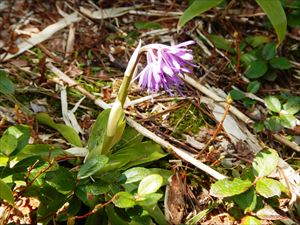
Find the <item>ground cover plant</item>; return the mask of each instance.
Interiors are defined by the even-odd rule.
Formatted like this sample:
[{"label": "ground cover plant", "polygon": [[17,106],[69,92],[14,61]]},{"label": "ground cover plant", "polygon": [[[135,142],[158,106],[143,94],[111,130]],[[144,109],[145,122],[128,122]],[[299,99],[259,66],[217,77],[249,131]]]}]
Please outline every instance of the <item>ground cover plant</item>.
[{"label": "ground cover plant", "polygon": [[113,225],[182,224],[300,224],[300,178],[299,174],[300,112],[299,76],[300,0],[258,0],[238,1],[234,0],[148,1],[65,1],[5,0],[0,2],[0,135],[0,224],[109,224]]}]

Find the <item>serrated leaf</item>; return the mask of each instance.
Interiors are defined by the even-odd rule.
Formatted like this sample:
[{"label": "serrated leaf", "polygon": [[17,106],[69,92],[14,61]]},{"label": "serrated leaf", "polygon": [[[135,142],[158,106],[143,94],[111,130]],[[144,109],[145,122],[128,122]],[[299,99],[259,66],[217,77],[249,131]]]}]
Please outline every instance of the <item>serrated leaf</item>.
[{"label": "serrated leaf", "polygon": [[78,147],[82,147],[81,139],[80,138],[76,131],[71,127],[64,124],[59,124],[55,123],[51,117],[46,113],[40,113],[36,115],[36,118],[39,123],[46,125],[56,130],[70,143]]},{"label": "serrated leaf", "polygon": [[245,74],[248,78],[255,79],[261,77],[267,72],[268,68],[268,66],[266,62],[262,60],[258,59],[250,63],[246,71],[245,70]]},{"label": "serrated leaf", "polygon": [[259,179],[256,184],[256,191],[262,196],[266,198],[269,198],[275,196],[280,196],[281,192],[281,186],[279,182],[273,179],[264,177],[260,179]]},{"label": "serrated leaf", "polygon": [[138,197],[136,200],[137,204],[141,206],[147,206],[156,205],[159,200],[163,197],[163,194],[157,193],[152,193],[150,194],[139,196]]},{"label": "serrated leaf", "polygon": [[196,0],[198,1],[194,1],[192,5],[185,10],[183,14],[180,18],[178,24],[178,29],[180,28],[189,21],[195,17],[198,16],[204,12],[218,5],[223,1],[221,0],[208,0],[210,1],[204,0]]},{"label": "serrated leaf", "polygon": [[107,156],[103,155],[98,155],[100,156],[97,156],[87,160],[82,166],[79,171],[77,176],[79,180],[80,179],[86,178],[90,176],[91,176],[100,170],[108,163],[109,159]]},{"label": "serrated leaf", "polygon": [[260,82],[256,81],[253,81],[249,83],[247,87],[247,92],[253,93],[253,94],[257,92],[260,88],[260,84],[261,86]]},{"label": "serrated leaf", "polygon": [[278,42],[281,43],[283,40],[285,36],[287,27],[287,21],[285,13],[280,1],[281,0],[271,0],[273,1],[267,0],[256,0],[256,1],[264,11],[267,15],[273,26],[276,32],[278,38]]},{"label": "serrated leaf", "polygon": [[123,173],[123,176],[125,176],[125,182],[126,184],[136,182],[141,180],[151,173],[148,169],[141,167],[135,167],[128,170]]},{"label": "serrated leaf", "polygon": [[0,70],[0,93],[5,94],[13,94],[15,90],[15,85],[7,76],[6,72],[2,70]]},{"label": "serrated leaf", "polygon": [[45,180],[49,185],[53,187],[59,192],[63,194],[65,194],[69,193],[73,190],[75,189],[75,184],[76,186],[75,179],[70,171],[63,167],[60,167],[58,170],[47,172],[45,176]]},{"label": "serrated leaf", "polygon": [[254,160],[252,164],[253,165],[253,169],[254,175],[258,177],[262,177],[270,175],[276,168],[278,164],[279,160],[279,156],[277,152],[273,149],[268,148],[270,149],[265,149],[261,151],[256,155]]},{"label": "serrated leaf", "polygon": [[133,207],[136,203],[134,199],[134,196],[131,194],[127,192],[118,192],[115,196],[114,200],[113,201],[113,202],[116,207],[123,208],[128,208]]},{"label": "serrated leaf", "polygon": [[294,128],[297,124],[297,120],[295,116],[290,114],[281,114],[279,117],[281,125],[286,128]]},{"label": "serrated leaf", "polygon": [[264,97],[266,98],[264,99],[266,107],[267,107],[270,111],[279,113],[281,109],[281,104],[278,98],[274,96],[266,96],[268,97]]},{"label": "serrated leaf", "polygon": [[240,194],[248,190],[252,185],[251,181],[247,180],[243,180],[236,178],[232,179],[234,180],[223,179],[218,181],[211,186],[210,193],[212,196],[219,197],[228,197]]},{"label": "serrated leaf", "polygon": [[273,58],[274,58],[274,57],[276,54],[276,47],[275,43],[270,43],[266,44],[262,50],[262,56],[265,60],[269,60]]},{"label": "serrated leaf", "polygon": [[274,58],[270,60],[270,64],[273,68],[278,69],[284,70],[292,68],[291,67],[291,65],[288,59],[284,57],[278,57]]},{"label": "serrated leaf", "polygon": [[257,199],[256,193],[254,188],[250,188],[249,190],[241,194],[237,195],[234,196],[233,199],[240,207],[240,208],[244,210],[244,213],[252,212],[255,208],[256,207]]},{"label": "serrated leaf", "polygon": [[9,204],[14,205],[14,200],[13,193],[9,186],[1,179],[0,180],[0,198],[8,202]]},{"label": "serrated leaf", "polygon": [[151,174],[153,175],[149,175],[142,180],[139,185],[138,190],[138,195],[142,196],[147,195],[153,193],[154,193],[162,186],[163,180],[162,176],[155,174]]},{"label": "serrated leaf", "polygon": [[0,152],[7,156],[9,156],[16,148],[18,144],[18,142],[16,138],[12,135],[6,132],[7,133],[4,133],[0,140]]},{"label": "serrated leaf", "polygon": [[251,216],[247,216],[243,217],[241,221],[241,225],[261,225],[261,221],[255,217]]},{"label": "serrated leaf", "polygon": [[246,97],[245,96],[245,95],[242,91],[234,89],[233,91],[232,89],[229,93],[232,99],[235,100],[241,100]]},{"label": "serrated leaf", "polygon": [[264,207],[264,208],[259,210],[259,212],[258,210],[256,214],[260,219],[267,220],[279,220],[288,218],[285,216],[283,216],[278,213],[272,208],[268,206]]}]

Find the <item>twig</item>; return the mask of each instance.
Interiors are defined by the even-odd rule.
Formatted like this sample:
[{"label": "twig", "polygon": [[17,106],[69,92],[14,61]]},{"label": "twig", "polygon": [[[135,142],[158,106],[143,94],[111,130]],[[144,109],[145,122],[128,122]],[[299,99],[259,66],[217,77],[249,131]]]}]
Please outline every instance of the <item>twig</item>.
[{"label": "twig", "polygon": [[[207,96],[215,101],[220,105],[226,108],[226,104],[224,101],[224,99],[219,96],[192,78],[186,75],[181,75],[181,78],[187,82],[189,84]],[[299,146],[295,143],[288,140],[284,137],[280,135],[276,134],[272,134],[275,139],[283,144],[284,144],[296,151],[300,152],[300,146]],[[233,114],[242,121],[246,124],[252,124],[255,122],[254,121],[245,115],[243,113],[233,106],[231,106],[230,111]]]},{"label": "twig", "polygon": [[[180,158],[192,164],[201,170],[218,180],[226,178],[226,177],[215,170],[204,164],[200,161],[193,157],[193,155],[183,150],[172,145],[141,125],[129,117],[126,118],[128,125],[132,127],[145,136],[164,147],[170,152],[177,154]],[[65,74],[56,67],[50,63],[47,63],[47,67],[54,73],[57,75],[51,79],[58,84],[62,82],[66,83],[69,87],[73,87],[92,100],[93,100],[96,105],[104,109],[109,108],[109,105],[101,100],[96,98],[95,96],[77,84],[77,82],[72,79]]]},{"label": "twig", "polygon": [[[179,76],[189,84],[207,96],[217,102],[219,102],[217,103],[225,108],[226,108],[227,103],[226,105],[225,99],[224,99],[213,92],[206,87],[202,85],[198,82],[192,78],[186,75],[181,75]],[[236,108],[233,106],[231,106],[230,111],[232,113],[238,118],[242,121],[243,121],[247,124],[250,124],[255,122],[249,118]]]},{"label": "twig", "polygon": [[230,109],[231,103],[232,101],[230,97],[228,98],[227,98],[225,110],[223,115],[222,118],[217,126],[217,127],[212,136],[207,143],[204,148],[200,151],[199,152],[197,156],[198,159],[203,151],[204,152],[210,145],[215,139],[221,130],[223,125],[224,120],[225,120],[228,113]]}]

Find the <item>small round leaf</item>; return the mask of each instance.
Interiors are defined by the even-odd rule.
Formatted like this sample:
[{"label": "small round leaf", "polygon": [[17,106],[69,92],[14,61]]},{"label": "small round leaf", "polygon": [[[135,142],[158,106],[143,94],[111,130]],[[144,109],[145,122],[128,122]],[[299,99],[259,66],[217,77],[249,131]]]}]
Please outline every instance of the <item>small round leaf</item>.
[{"label": "small round leaf", "polygon": [[256,81],[253,81],[249,83],[247,87],[247,92],[254,93],[256,93],[260,88],[260,84],[261,86],[260,82]]},{"label": "small round leaf", "polygon": [[136,203],[134,199],[134,196],[131,194],[127,192],[118,192],[116,195],[114,200],[113,201],[114,205],[120,208],[128,208],[133,207]]},{"label": "small round leaf", "polygon": [[139,185],[138,190],[138,195],[143,196],[149,194],[154,193],[162,186],[163,180],[162,176],[161,176],[157,174],[151,174],[153,175],[149,175],[142,180]]},{"label": "small round leaf", "polygon": [[260,179],[259,179],[256,184],[256,191],[262,196],[266,198],[269,198],[275,196],[279,196],[281,193],[281,186],[279,182],[273,179],[268,178],[264,177]]},{"label": "small round leaf", "polygon": [[277,58],[272,58],[274,59],[270,60],[270,64],[273,68],[278,69],[284,70],[292,68],[291,67],[291,65],[287,58],[283,57],[275,57]]},{"label": "small round leaf", "polygon": [[259,152],[256,156],[252,164],[253,165],[254,175],[258,177],[262,177],[270,175],[276,168],[278,164],[279,160],[279,156],[277,152],[273,149],[268,148],[270,149],[265,149]]},{"label": "small round leaf", "polygon": [[268,68],[268,66],[266,62],[262,60],[257,60],[250,63],[249,66],[245,72],[245,75],[249,78],[254,79],[258,78],[262,76],[267,72]]},{"label": "small round leaf", "polygon": [[264,59],[269,60],[273,58],[274,58],[274,57],[276,54],[276,44],[274,43],[269,43],[265,45],[262,51],[262,55]]},{"label": "small round leaf", "polygon": [[281,104],[279,100],[279,99],[274,96],[268,96],[264,99],[266,107],[271,111],[274,112],[278,112],[276,113],[280,112],[281,108]]},{"label": "small round leaf", "polygon": [[232,99],[235,100],[240,100],[244,98],[245,98],[245,94],[239,90],[233,89],[235,90],[231,90],[229,93]]},{"label": "small round leaf", "polygon": [[234,180],[223,179],[218,181],[211,186],[210,193],[212,196],[219,197],[228,197],[240,194],[248,190],[252,185],[251,181],[247,180],[243,180],[236,178],[232,179]]}]

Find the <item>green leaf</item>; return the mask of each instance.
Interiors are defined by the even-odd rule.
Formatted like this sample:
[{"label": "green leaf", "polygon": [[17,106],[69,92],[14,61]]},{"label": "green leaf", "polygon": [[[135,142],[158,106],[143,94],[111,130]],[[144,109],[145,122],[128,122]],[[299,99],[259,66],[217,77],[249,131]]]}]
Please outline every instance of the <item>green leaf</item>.
[{"label": "green leaf", "polygon": [[251,216],[246,216],[244,217],[243,217],[241,221],[241,225],[261,225],[261,224],[260,220],[255,217]]},{"label": "green leaf", "polygon": [[252,185],[251,181],[247,180],[243,180],[236,178],[232,179],[234,180],[223,179],[218,181],[211,186],[210,193],[212,196],[219,197],[228,197],[240,194],[248,190]]},{"label": "green leaf", "polygon": [[151,174],[153,175],[149,175],[142,180],[139,185],[138,190],[138,195],[143,196],[153,193],[154,193],[162,186],[163,180],[162,176],[161,176],[157,174]]},{"label": "green leaf", "polygon": [[113,202],[116,207],[123,208],[128,208],[133,207],[136,203],[133,195],[127,192],[118,192],[115,196]]},{"label": "green leaf", "polygon": [[249,83],[247,87],[247,92],[248,92],[255,94],[260,88],[260,84],[261,86],[260,82],[256,81],[253,81]]},{"label": "green leaf", "polygon": [[97,175],[101,175],[106,172],[114,170],[118,170],[120,169],[125,170],[132,167],[157,160],[167,155],[161,148],[159,145],[151,141],[146,141],[148,142],[138,143],[135,145],[131,145],[125,148],[119,150],[109,156],[109,162],[105,165],[103,169],[101,169]]},{"label": "green leaf", "polygon": [[238,204],[240,208],[244,210],[244,213],[252,212],[255,208],[256,207],[257,199],[256,193],[254,188],[251,187],[249,190],[241,194],[233,196],[233,200]]},{"label": "green leaf", "polygon": [[300,101],[294,100],[292,100],[288,99],[288,102],[283,105],[283,109],[289,114],[292,114],[293,115],[299,112],[300,110]]},{"label": "green leaf", "polygon": [[117,213],[115,209],[117,209],[112,205],[114,204],[110,204],[105,207],[105,211],[108,218],[110,224],[113,225],[128,225],[128,221],[125,221],[124,218],[120,217],[118,213]]},{"label": "green leaf", "polygon": [[141,206],[147,206],[156,205],[159,200],[163,197],[163,194],[157,193],[152,193],[150,194],[139,196],[136,199],[137,204]]},{"label": "green leaf", "polygon": [[216,48],[221,49],[227,51],[233,51],[231,47],[231,43],[227,40],[221,36],[219,35],[210,35],[208,36],[209,38],[213,43]]},{"label": "green leaf", "polygon": [[125,182],[126,184],[131,183],[133,183],[141,180],[151,173],[148,169],[141,167],[134,167],[124,172],[123,175],[124,175],[126,180]]},{"label": "green leaf", "polygon": [[6,132],[11,135],[12,135],[17,139],[18,143],[17,147],[15,149],[10,155],[10,156],[15,155],[24,149],[24,148],[28,143],[31,134],[31,130],[28,126],[24,125],[17,125],[15,126],[10,126],[5,132],[6,134]]},{"label": "green leaf", "polygon": [[74,190],[76,185],[74,176],[72,174],[70,171],[63,167],[59,167],[59,169],[54,171],[47,172],[45,176],[45,180],[49,185],[53,187],[59,192],[63,194],[67,194]]},{"label": "green leaf", "polygon": [[86,205],[90,207],[94,207],[98,200],[99,200],[92,191],[93,190],[89,185],[83,184],[85,185],[80,185],[76,187],[76,189],[75,193],[78,198]]},{"label": "green leaf", "polygon": [[277,69],[286,70],[291,68],[291,65],[288,59],[284,57],[276,57],[270,60],[270,64],[273,68]]},{"label": "green leaf", "polygon": [[51,160],[55,158],[53,157],[60,156],[67,156],[68,154],[63,150],[55,146],[46,144],[27,144],[22,150],[22,151],[15,155],[15,159],[18,161],[19,161],[26,158],[34,156],[39,156],[44,159]]},{"label": "green leaf", "polygon": [[5,94],[13,94],[15,90],[15,85],[7,76],[6,72],[2,70],[0,70],[0,93]]},{"label": "green leaf", "polygon": [[261,151],[256,155],[254,160],[252,164],[253,165],[253,169],[254,175],[258,177],[262,177],[270,175],[273,171],[274,172],[278,164],[279,160],[279,156],[277,152],[273,149],[268,148]]},{"label": "green leaf", "polygon": [[0,152],[7,156],[9,156],[16,148],[18,144],[18,140],[12,135],[7,132],[5,133],[4,133],[0,140]]},{"label": "green leaf", "polygon": [[279,44],[282,42],[285,36],[287,27],[287,21],[285,13],[281,4],[280,0],[271,0],[273,1],[267,0],[256,0],[257,2],[267,15],[271,22],[276,32],[278,39]]},{"label": "green leaf", "polygon": [[1,179],[0,180],[0,198],[8,202],[9,204],[14,205],[14,200],[13,193],[9,186]]},{"label": "green leaf", "polygon": [[297,120],[295,116],[290,114],[281,114],[279,117],[281,125],[286,128],[294,128],[297,124]]},{"label": "green leaf", "polygon": [[245,75],[249,78],[254,79],[258,78],[262,76],[267,72],[268,68],[268,66],[266,62],[262,60],[258,59],[250,63],[246,71],[245,70]]},{"label": "green leaf", "polygon": [[36,115],[36,118],[39,123],[46,125],[56,130],[71,144],[78,147],[82,147],[82,145],[81,140],[79,136],[73,128],[64,124],[58,124],[54,122],[50,116],[46,113],[40,113]]},{"label": "green leaf", "polygon": [[276,132],[281,130],[282,128],[280,118],[277,116],[272,116],[272,117],[268,119],[265,121],[264,122],[265,125],[267,129],[268,129],[272,131],[276,131]]},{"label": "green leaf", "polygon": [[254,48],[255,48],[265,43],[268,43],[270,41],[269,37],[261,35],[256,35],[258,36],[247,36],[245,40],[248,44],[249,44]]},{"label": "green leaf", "polygon": [[232,99],[235,100],[241,100],[245,98],[245,95],[242,91],[234,89],[235,90],[231,90],[229,93]]},{"label": "green leaf", "polygon": [[266,44],[262,50],[262,56],[265,60],[269,60],[275,57],[276,53],[276,47],[275,43],[270,43]]},{"label": "green leaf", "polygon": [[195,225],[199,223],[201,219],[205,217],[213,208],[211,205],[208,209],[205,209],[201,211],[184,223],[187,225]]},{"label": "green leaf", "polygon": [[126,124],[125,119],[125,115],[123,112],[121,118],[118,123],[117,134],[113,137],[108,137],[107,134],[107,128],[109,116],[111,110],[110,109],[106,109],[100,113],[99,114],[95,122],[92,127],[92,128],[88,142],[88,147],[90,154],[89,152],[88,158],[92,158],[95,155],[106,154],[110,152],[110,150],[113,146],[115,144],[121,139]]},{"label": "green leaf", "polygon": [[108,163],[109,159],[107,156],[103,155],[98,155],[100,156],[97,156],[87,160],[82,166],[79,171],[77,177],[79,179],[87,178],[87,177],[91,176],[100,170]]},{"label": "green leaf", "polygon": [[180,18],[178,24],[178,29],[179,29],[183,26],[189,21],[195,17],[198,16],[204,12],[218,5],[223,1],[221,0],[197,0],[193,2],[193,3],[189,8],[185,10],[183,14]]},{"label": "green leaf", "polygon": [[264,177],[260,179],[259,179],[256,184],[256,191],[262,196],[266,198],[269,198],[275,196],[280,196],[281,192],[280,182],[279,182],[276,180]]},{"label": "green leaf", "polygon": [[264,99],[266,107],[270,110],[270,111],[279,113],[281,109],[281,104],[279,100],[279,99],[274,96],[266,96],[268,97],[264,97],[266,98]]},{"label": "green leaf", "polygon": [[122,137],[118,143],[117,142],[115,148],[118,149],[127,147],[131,145],[135,145],[141,143],[143,138],[144,138],[143,135],[136,131],[134,128],[127,126],[124,131]]},{"label": "green leaf", "polygon": [[147,21],[138,21],[134,23],[135,28],[140,29],[138,30],[145,29],[160,29],[161,27],[160,23]]}]

